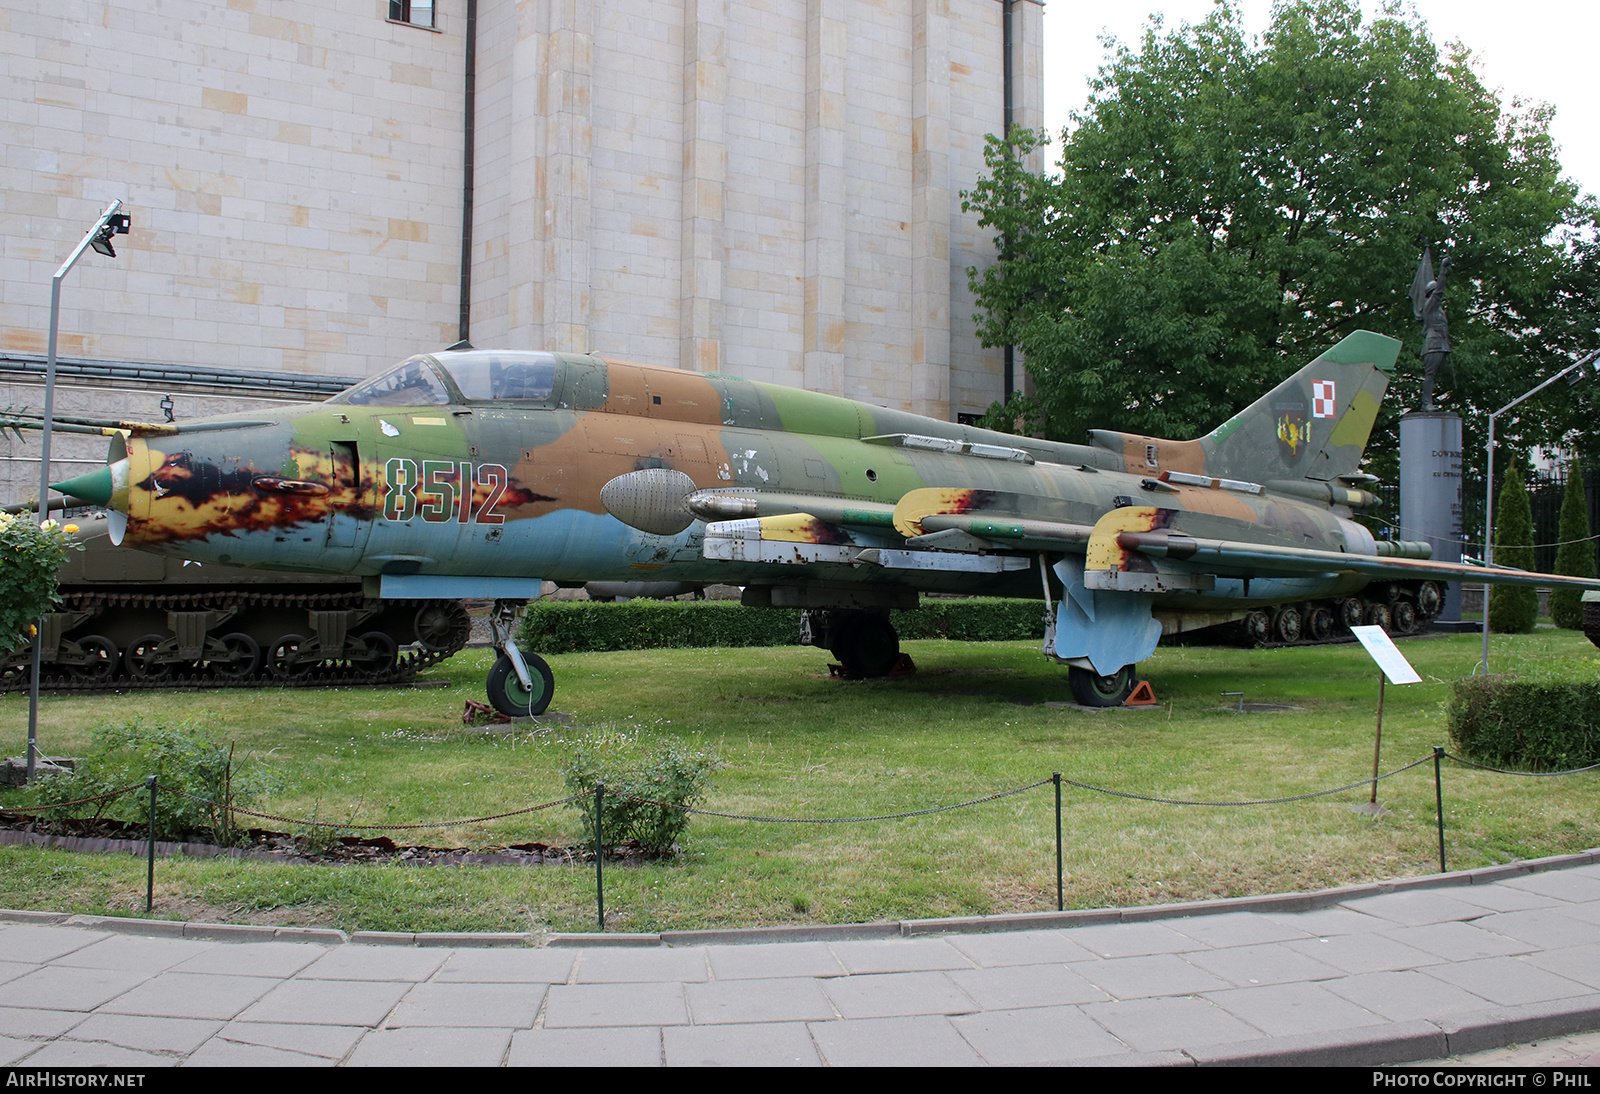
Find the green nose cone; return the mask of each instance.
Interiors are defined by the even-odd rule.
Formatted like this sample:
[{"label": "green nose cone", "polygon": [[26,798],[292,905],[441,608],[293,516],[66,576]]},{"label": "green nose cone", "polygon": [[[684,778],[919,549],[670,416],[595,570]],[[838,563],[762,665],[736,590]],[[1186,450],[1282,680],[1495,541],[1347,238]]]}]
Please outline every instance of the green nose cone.
[{"label": "green nose cone", "polygon": [[55,484],[51,484],[51,488],[62,493],[79,499],[90,504],[107,505],[111,502],[115,488],[110,468],[103,467],[95,471]]}]

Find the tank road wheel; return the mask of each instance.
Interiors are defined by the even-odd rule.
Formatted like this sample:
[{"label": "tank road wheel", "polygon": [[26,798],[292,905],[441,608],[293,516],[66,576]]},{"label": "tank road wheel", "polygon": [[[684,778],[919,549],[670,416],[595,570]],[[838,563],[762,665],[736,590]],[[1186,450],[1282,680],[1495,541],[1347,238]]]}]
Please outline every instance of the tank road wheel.
[{"label": "tank road wheel", "polygon": [[1389,605],[1391,624],[1390,631],[1394,634],[1404,635],[1412,633],[1416,629],[1418,618],[1418,613],[1416,609],[1408,600],[1398,600]]},{"label": "tank road wheel", "polygon": [[1133,691],[1135,684],[1135,665],[1126,665],[1114,674],[1107,676],[1101,676],[1092,670],[1075,666],[1069,667],[1069,686],[1075,699],[1083,706],[1099,708],[1120,706]]},{"label": "tank road wheel", "polygon": [[302,678],[310,674],[322,658],[309,655],[302,657],[300,650],[309,641],[298,635],[291,634],[283,637],[272,647],[266,658],[268,672],[274,677],[280,679]]},{"label": "tank road wheel", "polygon": [[1272,628],[1270,619],[1265,611],[1255,610],[1246,614],[1244,618],[1244,627],[1247,639],[1251,642],[1257,644],[1263,644],[1270,640]]},{"label": "tank road wheel", "polygon": [[95,635],[79,639],[77,643],[87,659],[83,664],[69,666],[69,673],[77,681],[92,683],[112,678],[116,673],[120,653],[115,644],[107,638]]},{"label": "tank road wheel", "polygon": [[1438,615],[1443,607],[1443,594],[1438,584],[1434,582],[1424,582],[1418,588],[1416,597],[1417,605],[1417,615],[1425,621],[1430,621]]},{"label": "tank road wheel", "polygon": [[124,664],[129,675],[135,679],[154,682],[166,679],[173,672],[174,662],[158,662],[159,648],[165,640],[161,635],[150,634],[136,640],[127,647],[124,656]]},{"label": "tank road wheel", "polygon": [[900,653],[898,634],[886,618],[873,614],[845,621],[831,648],[847,672],[860,677],[880,677],[889,674],[898,662]]},{"label": "tank road wheel", "polygon": [[1339,621],[1346,629],[1361,625],[1364,610],[1362,601],[1356,597],[1350,597],[1341,601],[1339,605]]},{"label": "tank road wheel", "polygon": [[1322,642],[1328,640],[1333,634],[1335,623],[1333,614],[1328,608],[1314,608],[1305,618],[1305,629],[1307,637],[1313,642]]},{"label": "tank road wheel", "polygon": [[524,689],[508,656],[500,655],[490,670],[486,685],[489,701],[496,711],[509,717],[533,716],[545,713],[553,697],[555,680],[548,665],[538,654],[522,653],[523,659],[532,681],[533,689]]},{"label": "tank road wheel", "polygon": [[1381,603],[1372,603],[1366,606],[1364,616],[1366,625],[1382,627],[1387,633],[1391,626],[1391,619],[1389,605]]},{"label": "tank road wheel", "polygon": [[471,619],[463,605],[458,601],[430,601],[417,611],[414,622],[417,640],[426,651],[458,650],[465,645],[471,630]]},{"label": "tank road wheel", "polygon": [[1291,607],[1286,607],[1279,610],[1274,621],[1274,630],[1280,641],[1290,644],[1297,644],[1302,638],[1302,616],[1298,609]]},{"label": "tank road wheel", "polygon": [[367,653],[351,659],[353,667],[362,672],[381,674],[393,669],[397,661],[398,649],[393,639],[383,632],[373,631],[361,635],[358,640],[366,647]]},{"label": "tank road wheel", "polygon": [[223,657],[210,659],[206,662],[215,678],[225,681],[241,681],[253,677],[261,667],[263,658],[259,644],[249,635],[240,631],[222,636],[219,640],[225,652]]}]

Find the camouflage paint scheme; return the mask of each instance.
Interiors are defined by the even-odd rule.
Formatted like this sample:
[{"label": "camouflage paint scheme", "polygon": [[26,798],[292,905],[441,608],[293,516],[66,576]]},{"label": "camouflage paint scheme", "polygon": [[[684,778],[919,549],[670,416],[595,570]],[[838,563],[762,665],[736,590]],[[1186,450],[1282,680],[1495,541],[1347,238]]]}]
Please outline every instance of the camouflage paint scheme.
[{"label": "camouflage paint scheme", "polygon": [[[561,582],[652,580],[731,583],[759,590],[746,601],[820,607],[880,606],[923,591],[1063,598],[1084,615],[1075,639],[1057,637],[1055,655],[1116,672],[1098,652],[1112,624],[1107,605],[1168,633],[1239,617],[1251,607],[1355,592],[1373,579],[1484,579],[1483,569],[1396,555],[1348,518],[1377,499],[1363,490],[1359,463],[1399,348],[1393,339],[1357,331],[1198,441],[1176,441],[1096,430],[1084,446],[999,434],[777,385],[575,355],[474,350],[423,355],[332,400],[263,419],[244,414],[163,428],[125,424],[112,440],[110,504],[126,514],[125,543],[198,560],[327,573],[541,578]],[[86,476],[58,488],[88,498],[96,487]],[[1531,583],[1533,576],[1495,570],[1489,579]],[[1060,580],[1044,587],[1041,564]]]}]

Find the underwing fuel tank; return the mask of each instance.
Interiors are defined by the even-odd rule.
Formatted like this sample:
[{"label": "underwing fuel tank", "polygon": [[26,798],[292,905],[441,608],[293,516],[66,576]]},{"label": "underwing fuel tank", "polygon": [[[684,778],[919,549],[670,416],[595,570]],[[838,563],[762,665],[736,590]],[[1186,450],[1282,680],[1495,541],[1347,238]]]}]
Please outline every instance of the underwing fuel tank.
[{"label": "underwing fuel tank", "polygon": [[1377,503],[1360,463],[1400,345],[1381,335],[1355,331],[1204,436],[1181,441],[1095,429],[1083,445],[1012,436],[767,383],[579,355],[465,348],[419,355],[321,404],[172,425],[77,421],[111,435],[107,466],[55,488],[115,510],[122,543],[198,562],[349,577],[374,601],[472,596],[501,600],[495,623],[500,658],[489,677],[490,700],[505,714],[540,713],[554,692],[550,667],[518,650],[510,632],[515,605],[537,596],[541,581],[741,585],[746,605],[802,608],[802,641],[830,649],[850,674],[884,675],[900,661],[889,609],[914,606],[923,592],[1036,597],[1048,605],[1044,653],[1067,667],[1074,696],[1091,706],[1121,703],[1160,637],[1225,622],[1287,635],[1376,620],[1401,630],[1437,610],[1438,581],[1463,580],[1600,588],[1600,583],[1424,558],[1413,545],[1378,543],[1354,518]]}]

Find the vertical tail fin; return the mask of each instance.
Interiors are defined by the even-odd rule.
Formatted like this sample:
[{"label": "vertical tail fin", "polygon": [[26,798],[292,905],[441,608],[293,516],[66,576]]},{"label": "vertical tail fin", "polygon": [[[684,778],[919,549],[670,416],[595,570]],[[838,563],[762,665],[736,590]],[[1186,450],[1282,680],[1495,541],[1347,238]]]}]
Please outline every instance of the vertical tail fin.
[{"label": "vertical tail fin", "polygon": [[1356,331],[1200,440],[1208,475],[1253,481],[1307,479],[1326,481],[1356,473],[1402,343],[1374,332]]}]

